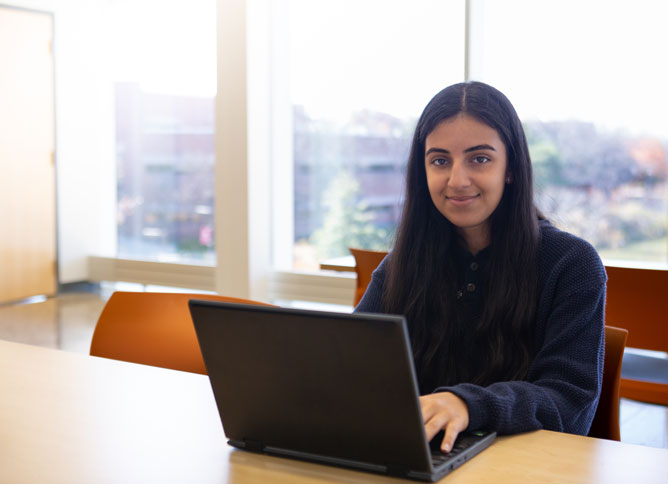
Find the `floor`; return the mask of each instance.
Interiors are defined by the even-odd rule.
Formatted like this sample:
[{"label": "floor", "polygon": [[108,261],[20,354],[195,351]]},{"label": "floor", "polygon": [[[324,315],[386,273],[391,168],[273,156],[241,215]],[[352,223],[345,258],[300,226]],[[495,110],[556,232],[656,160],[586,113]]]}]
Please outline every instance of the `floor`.
[{"label": "floor", "polygon": [[[58,296],[53,298],[35,298],[15,304],[0,305],[0,339],[64,350],[87,355],[96,321],[106,301],[114,290],[175,290],[161,287],[146,287],[136,284],[109,284],[97,285],[82,284],[63,288]],[[653,405],[622,399],[621,406],[621,433],[623,442],[662,448],[668,448],[668,407]]]}]

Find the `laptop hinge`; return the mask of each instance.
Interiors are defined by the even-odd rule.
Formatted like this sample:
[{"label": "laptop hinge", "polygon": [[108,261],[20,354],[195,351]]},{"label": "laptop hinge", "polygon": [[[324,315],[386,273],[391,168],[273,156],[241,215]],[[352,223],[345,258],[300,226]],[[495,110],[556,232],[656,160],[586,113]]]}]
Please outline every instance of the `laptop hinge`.
[{"label": "laptop hinge", "polygon": [[256,452],[262,452],[264,448],[263,442],[251,439],[245,439],[243,440],[245,449]]}]

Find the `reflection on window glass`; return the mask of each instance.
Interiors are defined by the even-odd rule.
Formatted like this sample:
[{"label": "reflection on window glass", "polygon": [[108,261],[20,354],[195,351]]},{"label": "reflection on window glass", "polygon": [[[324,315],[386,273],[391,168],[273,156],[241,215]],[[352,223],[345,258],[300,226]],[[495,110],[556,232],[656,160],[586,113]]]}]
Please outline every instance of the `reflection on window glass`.
[{"label": "reflection on window glass", "polygon": [[548,217],[562,227],[589,240],[606,260],[626,260],[664,263],[668,261],[668,125],[666,121],[668,72],[662,60],[661,46],[668,45],[668,32],[663,26],[668,10],[662,2],[639,1],[633,2],[581,1],[537,2],[526,0],[510,0],[502,2],[486,1],[480,18],[478,58],[473,62],[478,68],[473,77],[498,87],[512,100],[525,124],[535,171],[538,204]]},{"label": "reflection on window glass", "polygon": [[169,2],[116,0],[110,3],[111,17],[115,31],[124,33],[114,37],[110,67],[115,84],[116,126],[118,256],[131,258],[166,261],[195,261],[214,264],[214,192],[213,179],[214,157],[215,33],[215,0],[201,0],[182,2]]},{"label": "reflection on window glass", "polygon": [[290,75],[294,125],[295,227],[294,268],[315,269],[320,260],[347,255],[349,247],[383,250],[388,248],[401,210],[404,172],[413,129],[423,107],[433,95],[445,86],[464,79],[464,1],[421,0],[412,2],[381,0],[292,0],[290,4]]}]

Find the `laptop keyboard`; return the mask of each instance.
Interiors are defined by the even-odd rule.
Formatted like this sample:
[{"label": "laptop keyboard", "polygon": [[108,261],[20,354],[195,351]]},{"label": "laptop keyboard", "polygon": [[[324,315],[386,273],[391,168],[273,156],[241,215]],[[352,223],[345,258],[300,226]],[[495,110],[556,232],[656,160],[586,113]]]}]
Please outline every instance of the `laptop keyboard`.
[{"label": "laptop keyboard", "polygon": [[483,432],[476,432],[469,434],[460,434],[455,442],[452,450],[446,454],[442,453],[435,445],[436,444],[440,445],[442,438],[442,433],[432,440],[432,451],[431,456],[434,467],[437,467],[456,457],[481,440],[481,437],[486,434]]}]

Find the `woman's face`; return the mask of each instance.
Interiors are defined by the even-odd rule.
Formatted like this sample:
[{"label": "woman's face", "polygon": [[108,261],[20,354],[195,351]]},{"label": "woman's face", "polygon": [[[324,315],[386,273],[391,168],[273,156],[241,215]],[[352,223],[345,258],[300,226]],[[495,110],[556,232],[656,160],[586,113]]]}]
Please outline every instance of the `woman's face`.
[{"label": "woman's face", "polygon": [[497,131],[489,126],[466,114],[461,113],[438,124],[426,138],[425,147],[425,167],[428,186],[432,201],[440,213],[452,223],[466,242],[470,251],[476,253],[489,244],[490,217],[500,202],[508,176],[506,148]]}]

